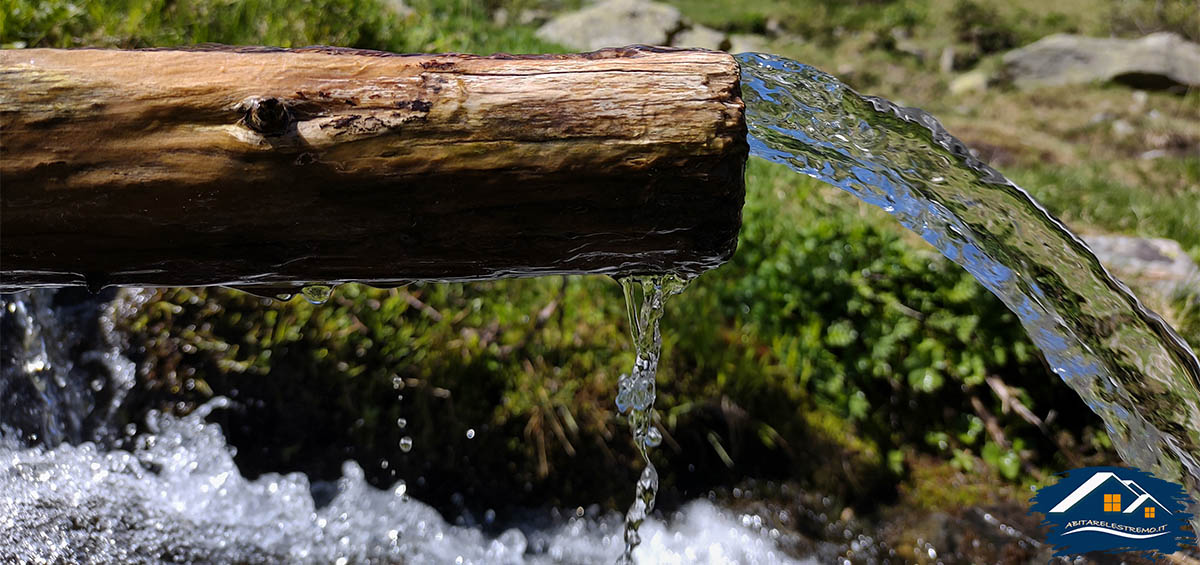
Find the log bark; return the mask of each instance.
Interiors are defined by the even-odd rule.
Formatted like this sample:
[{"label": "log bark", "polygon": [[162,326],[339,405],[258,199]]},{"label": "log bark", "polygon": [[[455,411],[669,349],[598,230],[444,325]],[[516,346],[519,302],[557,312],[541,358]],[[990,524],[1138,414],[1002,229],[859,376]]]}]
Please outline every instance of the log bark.
[{"label": "log bark", "polygon": [[723,263],[734,252],[744,192],[745,130],[737,63],[725,53],[628,47],[583,54],[540,56],[401,55],[332,48],[279,49],[211,47],[180,50],[10,50],[0,52],[0,290],[53,285],[224,286],[284,286],[355,281],[384,286],[414,280],[464,280],[560,273],[696,273]]}]

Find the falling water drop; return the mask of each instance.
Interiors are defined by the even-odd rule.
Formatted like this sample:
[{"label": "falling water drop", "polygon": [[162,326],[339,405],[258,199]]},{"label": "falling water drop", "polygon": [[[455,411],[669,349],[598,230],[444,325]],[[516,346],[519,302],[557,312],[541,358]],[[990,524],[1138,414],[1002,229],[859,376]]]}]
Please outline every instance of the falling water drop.
[{"label": "falling water drop", "polygon": [[475,430],[473,429],[469,429],[466,431],[466,435],[467,439],[473,439],[475,436]]},{"label": "falling water drop", "polygon": [[406,419],[401,417],[396,420],[396,424],[398,428],[402,429],[406,427],[407,425],[407,421]]},{"label": "falling water drop", "polygon": [[313,304],[319,305],[325,303],[330,297],[333,290],[331,286],[323,285],[310,285],[302,288],[301,293],[306,300]]},{"label": "falling water drop", "polygon": [[399,445],[400,449],[404,452],[410,452],[413,446],[413,441],[411,437],[405,436],[400,440]]},{"label": "falling water drop", "polygon": [[644,445],[647,447],[656,447],[660,445],[662,441],[662,436],[660,430],[655,426],[650,426],[643,441]]}]

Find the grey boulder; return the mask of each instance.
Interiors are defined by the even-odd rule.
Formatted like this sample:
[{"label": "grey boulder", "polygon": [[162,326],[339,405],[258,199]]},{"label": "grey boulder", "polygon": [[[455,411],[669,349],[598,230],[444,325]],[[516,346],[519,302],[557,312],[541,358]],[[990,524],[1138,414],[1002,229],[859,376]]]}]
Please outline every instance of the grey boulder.
[{"label": "grey boulder", "polygon": [[1200,269],[1178,242],[1168,239],[1105,235],[1084,236],[1086,243],[1106,267],[1119,278],[1144,289],[1150,289],[1167,296],[1182,286],[1200,284]]},{"label": "grey boulder", "polygon": [[1004,55],[1004,75],[1019,88],[1030,88],[1114,81],[1138,88],[1151,90],[1170,89],[1177,90],[1200,87],[1200,45],[1188,41],[1176,34],[1164,32],[1152,34],[1136,40],[1088,37],[1065,34],[1051,35],[1025,47],[1011,51]]},{"label": "grey boulder", "polygon": [[579,10],[561,15],[550,20],[537,31],[538,37],[576,50],[592,50],[608,47],[618,47],[634,44],[667,45],[672,37],[685,27],[685,22],[679,10],[669,5],[643,0],[605,0]]}]

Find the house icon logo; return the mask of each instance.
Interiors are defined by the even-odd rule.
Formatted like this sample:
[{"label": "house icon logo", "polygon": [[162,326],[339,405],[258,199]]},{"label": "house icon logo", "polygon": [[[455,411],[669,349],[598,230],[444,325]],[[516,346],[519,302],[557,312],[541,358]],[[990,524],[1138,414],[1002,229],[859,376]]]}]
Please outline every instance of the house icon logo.
[{"label": "house icon logo", "polygon": [[1181,485],[1159,479],[1150,474],[1134,468],[1104,467],[1088,467],[1063,473],[1058,483],[1040,489],[1033,498],[1031,511],[1044,514],[1043,525],[1050,527],[1047,541],[1055,546],[1057,556],[1075,555],[1093,551],[1116,552],[1159,552],[1167,555],[1192,542],[1195,535],[1185,528],[1192,515],[1186,511],[1190,500]]}]

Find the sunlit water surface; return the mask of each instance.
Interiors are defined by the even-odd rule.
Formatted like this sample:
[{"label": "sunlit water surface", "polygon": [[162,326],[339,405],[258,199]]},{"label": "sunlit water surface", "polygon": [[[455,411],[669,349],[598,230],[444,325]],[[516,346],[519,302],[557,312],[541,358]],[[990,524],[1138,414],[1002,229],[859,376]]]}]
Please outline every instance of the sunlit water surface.
[{"label": "sunlit water surface", "polygon": [[830,75],[809,66],[773,55],[749,53],[739,55],[751,153],[843,189],[864,201],[885,210],[971,274],[1015,312],[1055,373],[1076,391],[1102,419],[1119,454],[1126,461],[1163,478],[1183,483],[1195,501],[1200,499],[1200,363],[1184,341],[1158,315],[1146,309],[1125,285],[1110,275],[1084,243],[1015,184],[979,160],[928,113],[876,97],[860,95]]}]

